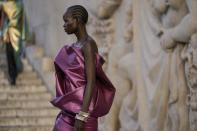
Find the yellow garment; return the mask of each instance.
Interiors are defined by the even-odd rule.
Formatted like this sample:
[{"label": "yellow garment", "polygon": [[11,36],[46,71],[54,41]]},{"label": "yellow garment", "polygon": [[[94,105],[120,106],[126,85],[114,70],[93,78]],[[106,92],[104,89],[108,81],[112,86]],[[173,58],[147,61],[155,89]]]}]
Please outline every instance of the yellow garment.
[{"label": "yellow garment", "polygon": [[0,6],[2,11],[6,14],[5,17],[3,25],[3,43],[8,44],[10,43],[12,46],[14,50],[14,55],[17,68],[17,72],[21,72],[23,68],[22,62],[20,58],[21,53],[22,49],[22,40],[26,40],[30,38],[29,36],[29,32],[27,27],[23,5],[22,1],[2,1],[0,0]]},{"label": "yellow garment", "polygon": [[23,38],[24,40],[25,36],[24,33],[25,23],[23,11],[23,7],[21,2],[12,1],[8,1],[6,2],[0,2],[0,6],[2,6],[2,9],[5,13],[8,19],[8,24],[4,28],[3,37],[3,41],[5,41],[7,43],[8,40],[11,43],[16,52],[18,52],[20,49],[21,43]]}]

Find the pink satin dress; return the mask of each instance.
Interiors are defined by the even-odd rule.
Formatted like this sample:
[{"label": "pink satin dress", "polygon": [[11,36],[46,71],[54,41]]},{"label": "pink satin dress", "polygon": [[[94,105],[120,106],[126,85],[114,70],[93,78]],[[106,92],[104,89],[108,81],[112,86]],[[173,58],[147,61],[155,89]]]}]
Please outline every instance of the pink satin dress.
[{"label": "pink satin dress", "polygon": [[[85,70],[84,59],[81,48],[77,47],[73,44],[71,45],[65,45],[60,51],[56,57],[54,62],[56,75],[56,97],[50,102],[57,108],[61,109],[61,111],[57,116],[54,128],[55,131],[74,131],[75,116],[81,109],[83,103],[83,99],[87,81],[85,74]],[[103,58],[96,52],[96,60],[95,58],[96,66],[96,81],[89,109],[90,116],[85,124],[85,131],[98,131],[98,123],[97,118],[106,115],[109,111],[111,107],[114,97],[116,91],[114,87],[108,78],[103,71],[102,66],[105,62]]]}]

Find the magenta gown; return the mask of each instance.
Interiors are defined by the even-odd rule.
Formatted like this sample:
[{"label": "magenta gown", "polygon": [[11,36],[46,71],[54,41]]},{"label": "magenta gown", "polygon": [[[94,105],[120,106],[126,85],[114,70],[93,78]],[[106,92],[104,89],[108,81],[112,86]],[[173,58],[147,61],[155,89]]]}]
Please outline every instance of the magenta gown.
[{"label": "magenta gown", "polygon": [[[60,51],[56,57],[54,62],[56,75],[56,97],[50,102],[55,106],[62,110],[58,115],[56,119],[54,127],[55,131],[74,131],[75,116],[81,109],[83,102],[84,93],[86,86],[87,81],[86,79],[85,72],[84,59],[81,48],[77,47],[73,45],[65,45]],[[97,118],[106,115],[109,111],[111,107],[114,97],[116,91],[114,87],[103,71],[102,66],[105,62],[103,58],[96,52],[96,60],[95,58],[96,66],[96,81],[95,86],[93,91],[93,95],[90,103],[89,110],[90,116],[85,124],[85,131],[98,131],[98,123]]]}]

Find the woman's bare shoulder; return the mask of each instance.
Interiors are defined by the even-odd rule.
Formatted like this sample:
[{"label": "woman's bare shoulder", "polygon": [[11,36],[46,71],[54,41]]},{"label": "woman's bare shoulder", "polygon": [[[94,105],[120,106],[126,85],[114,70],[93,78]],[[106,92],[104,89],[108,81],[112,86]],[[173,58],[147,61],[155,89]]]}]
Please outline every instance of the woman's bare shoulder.
[{"label": "woman's bare shoulder", "polygon": [[86,42],[83,47],[83,51],[97,52],[98,52],[97,44],[96,44],[95,40],[91,37],[89,36]]}]

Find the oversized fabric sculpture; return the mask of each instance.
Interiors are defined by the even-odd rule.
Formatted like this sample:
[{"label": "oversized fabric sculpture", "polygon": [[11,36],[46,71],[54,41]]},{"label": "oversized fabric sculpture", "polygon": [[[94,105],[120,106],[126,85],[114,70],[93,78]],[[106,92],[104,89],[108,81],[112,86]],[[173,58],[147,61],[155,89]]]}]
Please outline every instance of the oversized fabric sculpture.
[{"label": "oversized fabric sculpture", "polygon": [[[52,104],[62,110],[61,111],[58,116],[55,125],[56,130],[61,131],[67,130],[71,128],[74,129],[74,124],[75,116],[81,109],[83,102],[84,93],[86,86],[87,82],[85,73],[84,58],[82,53],[81,48],[77,47],[73,45],[70,46],[66,45],[60,51],[55,59],[56,79],[56,98],[52,99]],[[104,60],[97,52],[95,61],[96,63],[96,81],[91,102],[89,108],[90,116],[87,123],[85,127],[91,130],[90,126],[91,127],[97,126],[97,118],[106,115],[109,111],[111,107],[115,93],[115,88],[109,80],[103,71],[102,67]]]}]

